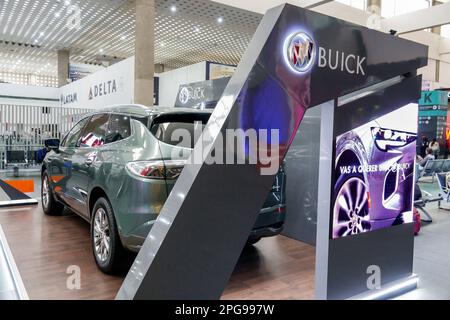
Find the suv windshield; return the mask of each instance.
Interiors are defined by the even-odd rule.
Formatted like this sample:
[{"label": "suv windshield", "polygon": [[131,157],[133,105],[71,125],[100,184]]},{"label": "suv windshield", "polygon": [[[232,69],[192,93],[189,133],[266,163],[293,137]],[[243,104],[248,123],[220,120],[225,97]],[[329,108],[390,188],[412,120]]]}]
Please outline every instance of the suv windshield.
[{"label": "suv windshield", "polygon": [[[150,126],[150,131],[158,140],[171,145],[192,149],[204,128],[210,116],[210,113],[176,113],[172,114],[164,114],[157,117],[153,120]],[[196,134],[196,129],[198,133]]]}]

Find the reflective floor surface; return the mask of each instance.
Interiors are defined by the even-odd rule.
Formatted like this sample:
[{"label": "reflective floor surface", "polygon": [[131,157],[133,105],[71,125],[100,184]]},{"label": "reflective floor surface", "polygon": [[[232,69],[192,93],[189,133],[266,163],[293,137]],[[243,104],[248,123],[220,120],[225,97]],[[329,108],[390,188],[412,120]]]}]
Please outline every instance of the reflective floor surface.
[{"label": "reflective floor surface", "polygon": [[[44,216],[39,205],[34,207],[4,208],[0,209],[0,221],[26,288],[31,299],[113,299],[123,280],[124,274],[113,276],[104,275],[97,269],[91,253],[89,237],[89,226],[85,221],[69,211],[65,211],[63,216],[57,217]],[[244,250],[222,298],[227,299],[312,299],[314,295],[314,247],[299,242],[282,236],[262,240],[254,246]],[[450,264],[450,252],[448,248],[450,244],[450,211],[439,210],[435,204],[429,204],[429,210],[435,222],[429,224],[424,224],[420,234],[415,240],[414,272],[420,277],[419,289],[399,297],[398,299],[450,299],[450,277],[447,271]],[[80,289],[69,289],[75,285],[72,271],[78,268],[81,273]],[[435,195],[438,191],[435,184],[425,183],[421,187]]]},{"label": "reflective floor surface", "polygon": [[[415,299],[420,300],[441,299],[450,300],[450,276],[449,272],[450,260],[450,211],[442,210],[437,208],[437,202],[426,205],[434,221],[431,223],[424,223],[419,235],[415,237],[414,271],[419,277],[419,284],[417,289],[401,296],[397,299]],[[439,191],[436,183],[420,183],[422,189],[434,195],[438,195]],[[443,207],[450,208],[450,204],[441,203]]]},{"label": "reflective floor surface", "polygon": [[[45,216],[40,206],[7,208],[0,209],[0,221],[30,299],[113,299],[122,283],[124,275],[109,276],[102,273],[97,269],[91,252],[89,236],[89,224],[68,210],[61,216]],[[315,251],[313,247],[282,236],[262,240],[257,244],[244,250],[222,298],[227,299],[312,299],[314,295],[314,265]],[[76,289],[78,283],[76,278],[77,270],[80,270],[80,289]]]}]

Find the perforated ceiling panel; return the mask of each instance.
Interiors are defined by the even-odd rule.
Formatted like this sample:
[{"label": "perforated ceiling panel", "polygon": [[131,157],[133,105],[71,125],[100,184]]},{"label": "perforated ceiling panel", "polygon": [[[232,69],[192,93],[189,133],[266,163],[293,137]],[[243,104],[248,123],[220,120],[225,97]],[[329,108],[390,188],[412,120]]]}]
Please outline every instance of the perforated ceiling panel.
[{"label": "perforated ceiling panel", "polygon": [[[71,48],[71,61],[100,64],[102,61],[125,58],[134,55],[135,0],[0,0],[0,71],[24,73],[36,73],[56,76],[56,49]],[[156,0],[155,57],[155,63],[161,63],[171,69],[206,60],[237,65],[261,18],[259,14],[244,11],[205,0]],[[76,25],[76,9],[73,5],[79,6],[80,26]]]}]

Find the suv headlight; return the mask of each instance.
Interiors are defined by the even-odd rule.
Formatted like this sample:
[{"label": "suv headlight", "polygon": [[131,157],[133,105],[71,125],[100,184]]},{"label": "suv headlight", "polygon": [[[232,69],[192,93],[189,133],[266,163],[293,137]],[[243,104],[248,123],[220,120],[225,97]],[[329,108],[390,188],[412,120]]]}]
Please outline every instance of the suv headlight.
[{"label": "suv headlight", "polygon": [[393,149],[403,147],[417,140],[417,135],[412,133],[376,127],[372,127],[371,130],[374,141],[377,148],[383,151],[387,151]]}]

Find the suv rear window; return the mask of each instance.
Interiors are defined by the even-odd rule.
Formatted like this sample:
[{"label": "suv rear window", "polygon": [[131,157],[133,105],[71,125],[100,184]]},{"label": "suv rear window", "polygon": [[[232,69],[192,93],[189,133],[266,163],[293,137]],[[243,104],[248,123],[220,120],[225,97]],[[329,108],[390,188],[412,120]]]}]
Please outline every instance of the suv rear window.
[{"label": "suv rear window", "polygon": [[[175,113],[173,114],[164,114],[157,117],[151,122],[150,129],[151,133],[159,140],[167,144],[188,148],[193,148],[196,142],[195,130],[203,130],[210,117],[210,113],[181,113],[179,114]],[[182,130],[175,131],[179,129]]]},{"label": "suv rear window", "polygon": [[130,117],[126,115],[115,114],[111,114],[109,121],[108,131],[106,137],[106,143],[110,143],[120,141],[129,137],[131,134]]}]

